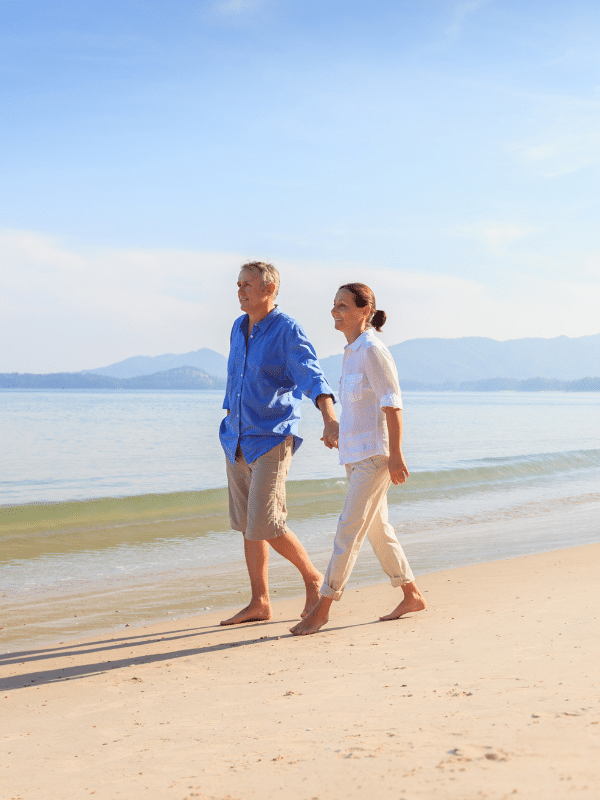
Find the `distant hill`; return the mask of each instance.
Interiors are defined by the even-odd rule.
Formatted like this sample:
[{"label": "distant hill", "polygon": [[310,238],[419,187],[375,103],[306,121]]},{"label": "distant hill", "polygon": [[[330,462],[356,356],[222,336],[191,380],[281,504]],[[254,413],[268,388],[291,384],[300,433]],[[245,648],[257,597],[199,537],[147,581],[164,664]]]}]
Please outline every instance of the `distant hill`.
[{"label": "distant hill", "polygon": [[182,367],[193,367],[218,378],[226,378],[227,366],[227,360],[223,355],[205,347],[198,350],[181,355],[171,354],[166,354],[153,357],[145,356],[135,356],[105,367],[82,371],[83,373],[100,375],[117,378],[130,378],[154,374]]},{"label": "distant hill", "polygon": [[173,390],[185,389],[192,390],[224,389],[226,383],[224,379],[212,376],[196,368],[189,366],[184,366],[153,374],[120,379],[102,375],[87,373],[57,373],[44,375],[11,373],[0,374],[0,388],[81,389],[95,389],[154,390],[156,389]]},{"label": "distant hill", "polygon": [[[450,339],[429,338],[408,340],[389,348],[396,362],[402,386],[408,389],[410,384],[416,382],[421,385],[412,388],[427,388],[433,385],[437,388],[457,388],[461,382],[489,379],[499,376],[507,379],[524,380],[530,378],[551,378],[564,381],[578,380],[586,376],[600,375],[600,334],[575,338],[563,336],[551,339],[529,338],[501,341],[480,337],[470,337]],[[341,372],[342,354],[322,359],[321,364],[334,389],[338,387]]]},{"label": "distant hill", "polygon": [[[481,337],[412,339],[389,347],[398,367],[401,386],[406,390],[461,390],[494,391],[505,389],[537,391],[556,389],[571,391],[595,391],[600,373],[600,334],[573,338],[562,336],[552,339],[530,338],[501,341]],[[212,350],[203,348],[191,353],[180,355],[167,354],[153,357],[137,356],[106,367],[75,373],[59,373],[47,375],[17,374],[0,374],[0,387],[160,389],[219,389],[225,387],[227,358]],[[342,363],[342,354],[321,359],[321,364],[334,390],[338,387]]]}]

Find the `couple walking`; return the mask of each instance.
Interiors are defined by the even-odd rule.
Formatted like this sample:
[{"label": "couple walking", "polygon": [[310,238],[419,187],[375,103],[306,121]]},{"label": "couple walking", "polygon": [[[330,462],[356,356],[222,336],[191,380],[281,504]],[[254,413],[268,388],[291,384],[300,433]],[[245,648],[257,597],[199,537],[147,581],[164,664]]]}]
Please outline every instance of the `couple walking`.
[{"label": "couple walking", "polygon": [[[365,284],[353,283],[339,287],[332,310],[335,328],[347,336],[339,394],[342,406],[341,426],[336,419],[333,393],[321,370],[315,352],[301,325],[280,310],[275,302],[279,287],[279,272],[271,265],[260,261],[243,264],[238,279],[238,297],[243,314],[232,326],[227,385],[223,407],[227,413],[221,424],[220,437],[226,456],[231,528],[243,532],[245,557],[250,579],[252,597],[248,606],[220,624],[229,625],[271,618],[268,588],[269,545],[298,568],[306,586],[306,603],[299,623],[290,630],[295,636],[315,633],[327,622],[332,601],[340,599],[366,535],[393,586],[402,588],[403,598],[397,607],[381,620],[391,620],[426,607],[402,549],[387,519],[387,491],[391,483],[404,484],[409,474],[402,455],[402,406],[396,368],[392,356],[372,330],[380,331],[386,319],[385,312],[376,309],[373,293]],[[292,457],[302,441],[298,434],[302,394],[310,398],[322,413],[324,425],[322,440],[327,448],[339,448],[340,463],[345,465],[350,486],[334,539],[334,549],[325,577],[314,567],[301,543],[285,523],[287,518],[285,483]]]}]

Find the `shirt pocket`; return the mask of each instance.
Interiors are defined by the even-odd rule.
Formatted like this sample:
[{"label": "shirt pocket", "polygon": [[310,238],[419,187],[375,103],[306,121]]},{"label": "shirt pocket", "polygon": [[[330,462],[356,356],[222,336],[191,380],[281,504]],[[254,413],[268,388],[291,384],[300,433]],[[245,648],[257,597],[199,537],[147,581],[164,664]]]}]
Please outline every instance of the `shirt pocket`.
[{"label": "shirt pocket", "polygon": [[342,390],[343,395],[348,401],[353,402],[359,400],[363,392],[364,373],[352,373],[346,375],[343,381]]}]

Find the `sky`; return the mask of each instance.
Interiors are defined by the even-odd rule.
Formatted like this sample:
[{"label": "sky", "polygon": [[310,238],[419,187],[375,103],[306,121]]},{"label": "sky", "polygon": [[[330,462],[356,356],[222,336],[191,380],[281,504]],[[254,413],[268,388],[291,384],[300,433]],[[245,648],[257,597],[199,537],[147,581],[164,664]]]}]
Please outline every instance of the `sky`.
[{"label": "sky", "polygon": [[280,308],[301,321],[322,357],[341,351],[346,340],[333,327],[329,310],[338,285],[357,280],[369,284],[389,319],[382,336],[389,345],[420,337],[484,336],[500,339],[600,334],[600,4],[595,0],[418,0],[75,0],[52,2],[0,2],[0,372],[56,372],[98,368],[132,356],[188,352],[206,346],[226,355],[231,324],[238,314],[236,283],[240,265],[248,260],[271,260],[281,271]]}]

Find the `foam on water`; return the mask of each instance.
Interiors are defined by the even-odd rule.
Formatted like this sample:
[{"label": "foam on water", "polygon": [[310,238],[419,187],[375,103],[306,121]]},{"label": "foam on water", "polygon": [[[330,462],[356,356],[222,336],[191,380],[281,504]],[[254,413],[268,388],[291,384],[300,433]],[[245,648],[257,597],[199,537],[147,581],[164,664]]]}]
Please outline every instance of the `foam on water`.
[{"label": "foam on water", "polygon": [[[225,488],[189,492],[176,492],[164,494],[147,494],[128,497],[108,497],[88,500],[0,506],[0,537],[8,548],[8,540],[25,534],[46,536],[52,533],[78,532],[82,533],[134,525],[148,525],[159,522],[195,519],[198,533],[229,530],[227,515],[227,492]],[[390,493],[390,503],[401,502],[404,506],[441,496],[440,492],[449,492],[454,496],[476,492],[489,492],[500,487],[504,490],[530,488],[532,481],[541,484],[561,475],[567,475],[569,480],[596,480],[600,466],[600,449],[562,452],[486,458],[471,462],[463,461],[433,470],[413,470],[407,484],[399,488],[393,487]],[[346,480],[338,478],[288,481],[287,488],[290,508],[298,520],[335,512],[346,492]],[[8,550],[4,549],[0,559],[7,560]]]}]

